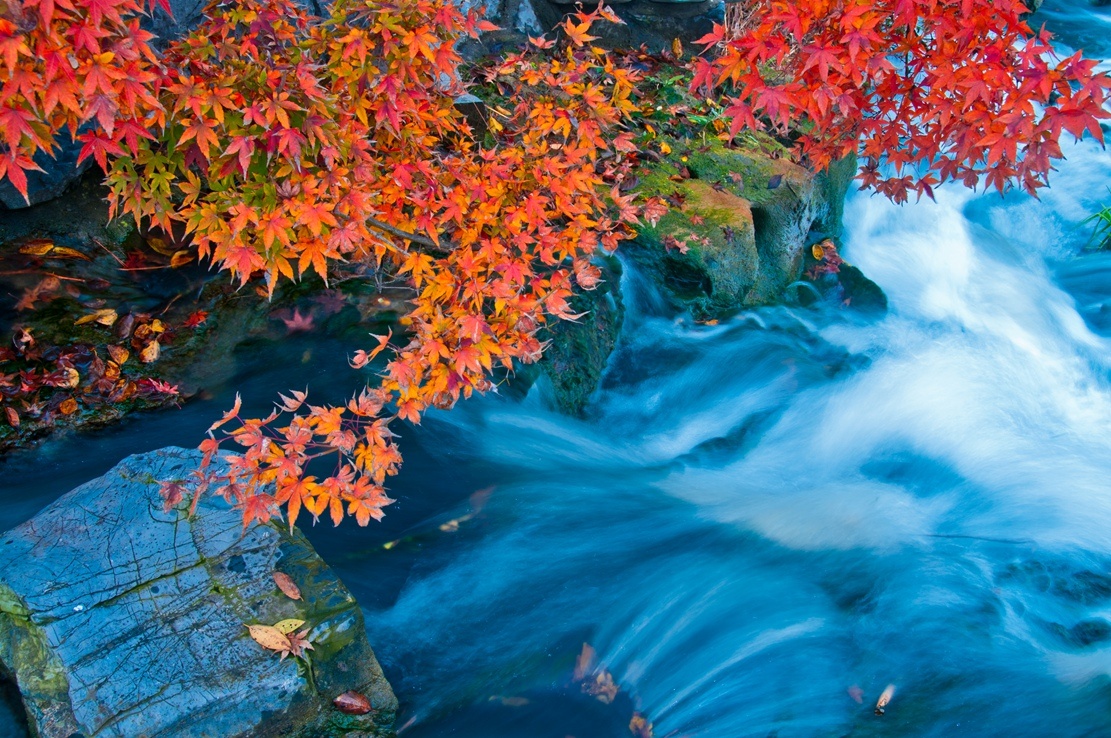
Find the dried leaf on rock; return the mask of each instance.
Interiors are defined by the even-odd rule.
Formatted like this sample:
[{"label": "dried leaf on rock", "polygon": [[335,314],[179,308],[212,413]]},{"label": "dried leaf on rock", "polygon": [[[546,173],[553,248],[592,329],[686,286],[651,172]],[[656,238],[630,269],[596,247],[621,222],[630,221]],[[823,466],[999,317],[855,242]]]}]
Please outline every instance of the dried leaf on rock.
[{"label": "dried leaf on rock", "polygon": [[301,600],[302,596],[300,591],[289,575],[279,571],[275,571],[272,576],[278,588],[289,598],[295,600]]},{"label": "dried leaf on rock", "polygon": [[306,623],[303,619],[285,619],[275,623],[273,627],[286,636],[296,631]]},{"label": "dried leaf on rock", "polygon": [[341,712],[351,715],[360,715],[367,714],[372,709],[369,701],[365,696],[358,692],[351,690],[344,693],[336,697],[333,701],[333,705]]},{"label": "dried leaf on rock", "polygon": [[290,639],[275,627],[267,625],[255,624],[257,625],[247,625],[251,638],[262,647],[266,649],[285,654],[289,653],[291,649]]}]

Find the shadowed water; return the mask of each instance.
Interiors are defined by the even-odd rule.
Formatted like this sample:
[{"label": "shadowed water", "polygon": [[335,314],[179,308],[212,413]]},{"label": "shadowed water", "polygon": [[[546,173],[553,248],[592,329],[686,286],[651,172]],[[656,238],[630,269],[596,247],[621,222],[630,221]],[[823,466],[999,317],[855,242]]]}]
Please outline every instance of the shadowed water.
[{"label": "shadowed water", "polygon": [[[402,736],[626,737],[634,708],[654,722],[656,736],[1106,736],[1111,728],[1111,254],[1077,256],[1089,233],[1079,222],[1110,197],[1111,155],[1089,141],[1072,147],[1041,200],[942,188],[937,201],[899,207],[862,193],[850,197],[843,255],[882,286],[891,301],[887,316],[867,320],[837,306],[757,309],[710,328],[667,313],[633,270],[622,284],[630,306],[624,337],[588,419],[575,421],[546,411],[541,387],[522,402],[496,398],[470,402],[404,433],[405,467],[391,491],[398,500],[380,526],[317,527],[309,536],[363,604],[372,642],[402,702]],[[277,346],[243,348],[238,382],[214,390],[215,400],[133,420],[112,431],[62,438],[1,461],[0,527],[16,525],[61,493],[107,469],[128,454],[170,444],[192,445],[240,385],[255,412],[264,412],[275,391],[311,382],[314,393],[345,392],[349,377],[341,357],[357,347],[298,338]],[[1068,43],[1111,56],[1108,13],[1051,1],[1042,13]],[[611,705],[583,694],[571,676],[582,643],[590,642],[622,691]],[[897,687],[885,716],[873,715],[872,705],[888,683]],[[314,362],[288,361],[309,350]]]}]

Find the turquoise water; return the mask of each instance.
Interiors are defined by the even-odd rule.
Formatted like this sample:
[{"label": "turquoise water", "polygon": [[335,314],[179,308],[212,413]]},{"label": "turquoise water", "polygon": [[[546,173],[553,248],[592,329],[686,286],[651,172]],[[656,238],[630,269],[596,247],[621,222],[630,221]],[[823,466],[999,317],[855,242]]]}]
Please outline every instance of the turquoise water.
[{"label": "turquoise water", "polygon": [[[381,525],[307,531],[365,608],[370,638],[402,703],[401,736],[619,738],[638,709],[662,736],[1108,736],[1111,724],[1111,255],[1077,256],[1088,234],[1078,223],[1111,195],[1111,155],[1089,141],[1072,147],[1041,201],[942,188],[936,202],[899,207],[858,192],[847,203],[844,256],[885,288],[891,309],[882,319],[862,318],[833,305],[755,310],[710,328],[667,313],[631,269],[622,285],[631,307],[623,340],[587,420],[571,420],[546,410],[542,387],[520,402],[496,397],[465,403],[404,433],[405,468],[391,490],[397,501]],[[256,412],[265,410],[277,390],[310,384],[319,397],[355,381],[341,361],[355,346],[293,338],[280,345],[243,347],[236,381],[211,389],[213,400],[133,419],[105,433],[69,435],[1,461],[0,528],[19,524],[60,493],[104,471],[125,455],[165,445],[193,445],[239,386]],[[1041,15],[1069,43],[1111,58],[1111,14],[1076,4],[1049,3]],[[621,691],[611,705],[582,693],[571,672],[583,642],[590,642]],[[871,707],[888,683],[896,693],[882,718]],[[288,360],[307,351],[317,360],[310,365]]]}]

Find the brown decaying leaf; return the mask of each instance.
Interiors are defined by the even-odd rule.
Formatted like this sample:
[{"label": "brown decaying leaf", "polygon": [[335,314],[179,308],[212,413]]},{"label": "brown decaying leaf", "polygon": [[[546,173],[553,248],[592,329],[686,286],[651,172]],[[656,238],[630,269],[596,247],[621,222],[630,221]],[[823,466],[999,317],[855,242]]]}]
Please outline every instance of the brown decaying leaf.
[{"label": "brown decaying leaf", "polygon": [[277,587],[289,598],[295,600],[301,600],[302,596],[300,591],[289,575],[279,571],[275,571],[272,576]]},{"label": "brown decaying leaf", "polygon": [[350,690],[336,697],[333,701],[333,705],[341,712],[351,715],[362,715],[370,712],[371,708],[369,700],[362,694],[353,690]]},{"label": "brown decaying leaf", "polygon": [[9,406],[4,408],[5,415],[8,422],[13,428],[18,428],[20,424],[20,418],[18,412],[13,408]]},{"label": "brown decaying leaf", "polygon": [[78,404],[76,400],[72,398],[68,398],[62,402],[59,407],[59,411],[64,415],[71,415],[78,411]]}]

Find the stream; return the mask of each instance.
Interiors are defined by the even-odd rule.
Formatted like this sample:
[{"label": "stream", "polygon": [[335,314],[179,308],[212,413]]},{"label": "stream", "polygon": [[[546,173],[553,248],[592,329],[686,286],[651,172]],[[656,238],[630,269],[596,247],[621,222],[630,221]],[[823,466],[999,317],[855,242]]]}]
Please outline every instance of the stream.
[{"label": "stream", "polygon": [[[370,640],[401,702],[401,737],[625,738],[634,709],[653,723],[656,736],[1111,736],[1111,253],[1080,254],[1091,230],[1079,222],[1111,199],[1111,154],[1088,140],[1071,146],[1040,200],[941,187],[936,200],[899,207],[865,192],[850,195],[842,255],[885,289],[891,310],[878,320],[832,305],[761,308],[709,327],[669,313],[632,268],[622,277],[628,310],[622,341],[586,420],[569,419],[545,409],[542,387],[521,400],[492,396],[428,415],[422,427],[403,429],[404,468],[389,489],[398,502],[370,527],[320,525],[305,532],[364,607]],[[292,337],[279,343],[243,345],[235,377],[202,402],[135,417],[109,430],[65,435],[0,459],[0,530],[18,525],[67,490],[108,470],[128,455],[168,445],[193,446],[240,389],[247,412],[266,413],[277,392],[308,385],[316,400],[341,398],[357,381],[344,360],[356,347],[325,338]],[[1059,48],[1082,47],[1092,56],[1111,59],[1111,9],[1049,0],[1037,17],[1059,36]],[[583,693],[571,673],[586,642],[621,689],[611,705]],[[888,684],[896,690],[884,716],[872,708]],[[12,717],[0,714],[0,734],[19,734]]]}]

